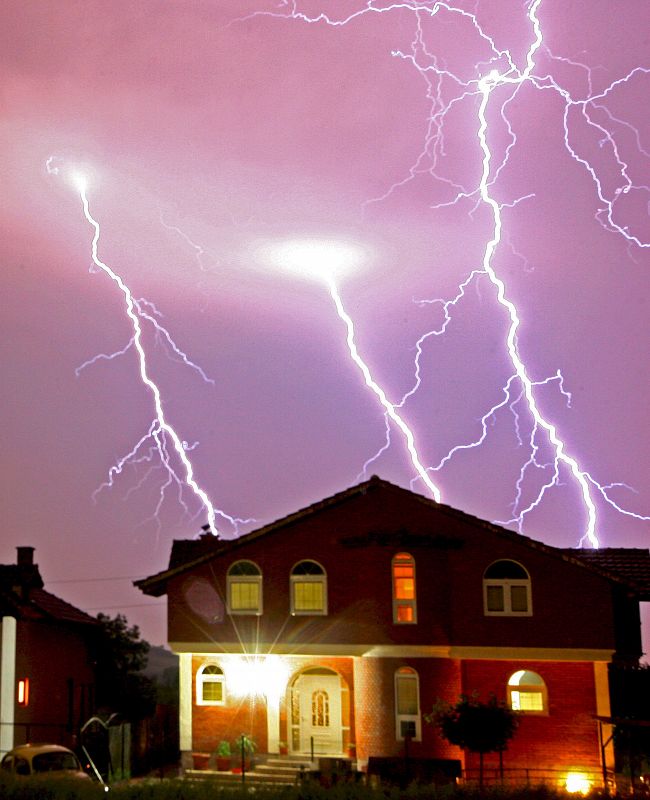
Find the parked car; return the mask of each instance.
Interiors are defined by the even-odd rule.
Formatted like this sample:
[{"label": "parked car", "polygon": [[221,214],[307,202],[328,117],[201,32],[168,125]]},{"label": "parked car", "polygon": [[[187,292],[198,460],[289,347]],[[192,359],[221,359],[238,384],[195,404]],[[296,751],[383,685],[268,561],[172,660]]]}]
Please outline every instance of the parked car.
[{"label": "parked car", "polygon": [[60,745],[35,743],[17,746],[6,754],[0,763],[0,770],[4,773],[21,776],[69,777],[90,780],[89,775],[84,772],[78,759],[74,752]]}]

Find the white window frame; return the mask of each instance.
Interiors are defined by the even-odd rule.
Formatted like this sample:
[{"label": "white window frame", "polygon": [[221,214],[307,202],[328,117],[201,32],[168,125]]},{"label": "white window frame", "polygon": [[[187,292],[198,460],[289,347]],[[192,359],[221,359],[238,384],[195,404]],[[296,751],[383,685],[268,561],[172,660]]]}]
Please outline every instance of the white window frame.
[{"label": "white window frame", "polygon": [[[484,576],[491,567],[500,562],[512,562],[522,569],[528,577],[524,578],[489,578],[483,577],[483,600],[485,616],[510,616],[525,617],[532,616],[532,596],[530,575],[523,565],[513,559],[502,558],[492,563],[485,571]],[[488,587],[498,587],[502,589],[504,610],[490,610],[488,604]],[[512,610],[512,587],[525,588],[527,609],[523,611]]]},{"label": "white window frame", "polygon": [[[327,574],[323,566],[318,562],[313,559],[302,559],[292,566],[290,577],[290,613],[294,616],[324,616],[328,614],[328,605]],[[295,588],[297,584],[305,584],[307,583],[318,583],[322,585],[323,605],[321,609],[295,609]],[[315,564],[322,570],[322,574],[300,574],[294,575],[294,571],[301,563],[310,562]]]},{"label": "white window frame", "polygon": [[[263,575],[258,565],[254,562],[248,559],[243,559],[233,563],[228,569],[227,578],[227,613],[232,616],[260,616],[263,612]],[[258,598],[259,600],[257,609],[234,609],[232,606],[232,588],[234,584],[256,584],[258,587]],[[232,570],[238,565],[243,563],[250,564],[259,571],[257,575],[242,575],[232,574]]]},{"label": "white window frame", "polygon": [[[548,694],[546,685],[541,675],[533,670],[522,669],[515,672],[509,677],[507,685],[508,703],[511,708],[519,713],[528,715],[547,716],[549,712],[548,707]],[[521,709],[519,700],[514,697],[520,694],[527,694],[541,696],[542,700],[542,709]],[[538,677],[540,682],[526,683],[513,682],[519,676],[523,677],[524,673],[529,673]]]},{"label": "white window frame", "polygon": [[[214,662],[206,662],[199,667],[196,674],[196,705],[201,706],[223,706],[226,702],[226,692],[225,675],[221,666]],[[222,689],[221,696],[221,700],[209,700],[204,698],[204,686],[207,684],[216,684],[221,684]],[[205,674],[206,669],[213,667],[218,669],[220,673],[212,673]]]},{"label": "white window frame", "polygon": [[[394,624],[403,625],[408,625],[417,624],[417,588],[416,567],[415,560],[410,553],[400,552],[395,555],[391,561],[391,579],[393,603],[393,620]],[[414,597],[411,599],[398,599],[396,596],[396,584],[395,567],[401,563],[412,565],[413,571]],[[412,609],[413,615],[413,620],[398,620],[398,607],[407,607]]]},{"label": "white window frame", "polygon": [[[394,680],[395,733],[397,741],[404,741],[406,737],[402,734],[402,722],[411,722],[415,723],[415,736],[411,737],[411,741],[421,741],[421,710],[420,701],[419,678],[417,671],[410,667],[401,667],[395,673]],[[399,714],[399,684],[401,680],[405,680],[414,681],[416,688],[417,710],[417,714]]]}]

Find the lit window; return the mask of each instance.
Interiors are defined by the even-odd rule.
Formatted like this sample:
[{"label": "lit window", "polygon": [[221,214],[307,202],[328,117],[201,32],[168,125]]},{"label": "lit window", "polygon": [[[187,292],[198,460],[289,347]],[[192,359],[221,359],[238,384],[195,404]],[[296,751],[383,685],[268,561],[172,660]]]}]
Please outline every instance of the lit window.
[{"label": "lit window", "polygon": [[18,705],[27,707],[29,704],[29,695],[30,691],[29,678],[23,678],[18,681],[17,694],[17,699]]},{"label": "lit window", "polygon": [[221,668],[215,664],[208,664],[199,668],[196,677],[196,699],[197,705],[224,705],[225,701],[225,685],[224,674]]},{"label": "lit window", "polygon": [[525,568],[516,562],[509,560],[499,560],[490,565],[485,572],[483,578],[484,602],[484,611],[485,615],[508,616],[532,616],[531,584],[529,575]]},{"label": "lit window", "polygon": [[412,556],[406,553],[399,553],[392,560],[393,619],[396,624],[413,624],[417,622],[415,567],[415,562]]},{"label": "lit window", "polygon": [[404,667],[397,670],[395,674],[395,701],[396,735],[397,740],[411,739],[417,741],[421,740],[421,726],[419,696],[419,683],[417,671],[410,668]]},{"label": "lit window", "polygon": [[295,615],[327,615],[327,578],[324,569],[316,561],[304,560],[295,565],[291,572],[290,580],[291,596],[291,613]]},{"label": "lit window", "polygon": [[509,703],[512,710],[535,714],[546,714],[548,709],[546,687],[543,680],[539,674],[528,670],[519,670],[508,679],[508,691]]},{"label": "lit window", "polygon": [[244,615],[249,614],[258,615],[262,613],[262,574],[258,566],[250,561],[238,561],[229,568],[227,577],[228,613],[236,615]]}]

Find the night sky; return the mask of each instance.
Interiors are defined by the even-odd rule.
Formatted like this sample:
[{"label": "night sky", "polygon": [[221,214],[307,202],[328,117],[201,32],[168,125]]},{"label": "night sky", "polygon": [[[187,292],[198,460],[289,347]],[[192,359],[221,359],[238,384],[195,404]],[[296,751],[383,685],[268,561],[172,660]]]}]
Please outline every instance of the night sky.
[{"label": "night sky", "polygon": [[[92,613],[123,611],[153,644],[165,642],[164,602],[140,595],[130,581],[165,568],[173,538],[193,538],[207,520],[206,508],[164,468],[183,473],[168,436],[163,461],[147,434],[155,416],[152,394],[142,383],[134,347],[117,356],[133,335],[120,288],[91,264],[92,231],[72,175],[85,175],[90,212],[100,225],[99,258],[121,276],[139,301],[149,373],[160,389],[164,414],[186,446],[199,485],[226,515],[255,521],[234,526],[216,514],[222,536],[245,532],[376,474],[429,496],[409,458],[402,432],[392,423],[387,448],[385,410],[349,356],[345,325],[315,264],[340,266],[334,277],[362,359],[394,408],[419,380],[419,387],[395,411],[412,429],[419,458],[440,490],[443,502],[555,546],[577,546],[589,523],[578,474],[593,501],[600,546],[649,547],[648,423],[650,182],[650,6],[644,2],[542,0],[536,11],[520,0],[479,0],[450,5],[432,2],[227,0],[168,2],[6,0],[0,26],[0,117],[2,314],[3,520],[0,563],[12,563],[17,545],[33,545],[47,588]],[[573,464],[558,462],[543,424],[537,430],[506,345],[511,317],[486,269],[485,249],[495,233],[495,208],[503,226],[489,265],[521,322],[513,339],[540,414],[555,430]],[[542,40],[525,75],[527,53],[537,38],[530,15],[537,14]],[[135,456],[118,472],[109,470],[132,450]],[[166,329],[177,350],[152,326],[151,318]],[[501,82],[480,92],[492,69]],[[479,136],[483,104],[487,126],[483,148]]]}]

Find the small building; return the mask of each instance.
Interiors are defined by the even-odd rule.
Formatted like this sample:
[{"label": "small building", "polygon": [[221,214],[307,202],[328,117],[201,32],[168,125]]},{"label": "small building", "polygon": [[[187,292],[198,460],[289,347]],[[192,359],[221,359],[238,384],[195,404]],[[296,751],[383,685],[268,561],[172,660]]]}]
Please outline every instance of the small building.
[{"label": "small building", "polygon": [[225,541],[208,534],[191,541],[174,541],[168,569],[135,583],[145,594],[168,597],[168,643],[180,658],[180,738],[186,765],[193,751],[212,751],[221,740],[252,734],[262,752],[339,756],[354,755],[363,769],[370,759],[403,757],[460,760],[467,776],[477,769],[479,759],[445,742],[424,718],[438,699],[455,702],[462,693],[487,700],[492,693],[521,713],[519,728],[502,759],[508,775],[565,782],[568,773],[580,773],[600,782],[606,768],[614,766],[608,728],[597,721],[611,717],[607,667],[614,659],[636,664],[641,654],[639,599],[649,599],[650,552],[633,550],[631,560],[642,565],[638,574],[576,550],[561,551],[375,478],[312,505],[235,540]]},{"label": "small building", "polygon": [[94,618],[47,591],[33,558],[34,548],[23,546],[17,548],[17,564],[0,565],[0,756],[18,744],[36,741],[72,745],[74,735],[93,709],[95,680],[92,651],[98,623]]}]

